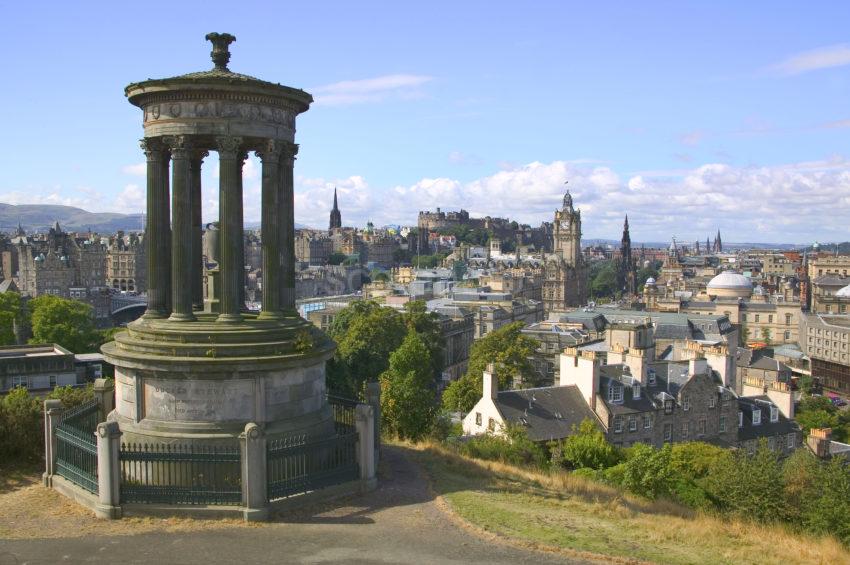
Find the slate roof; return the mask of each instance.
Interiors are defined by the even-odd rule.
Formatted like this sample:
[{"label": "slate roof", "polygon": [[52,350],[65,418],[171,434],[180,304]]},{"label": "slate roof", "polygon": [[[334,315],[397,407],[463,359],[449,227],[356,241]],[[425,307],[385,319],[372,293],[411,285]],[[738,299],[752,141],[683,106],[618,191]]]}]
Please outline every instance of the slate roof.
[{"label": "slate roof", "polygon": [[561,439],[573,434],[573,426],[577,427],[586,417],[598,425],[598,421],[582,397],[580,392],[575,385],[516,390],[500,391],[495,400],[496,405],[505,420],[509,423],[523,425],[531,441],[544,441]]},{"label": "slate roof", "polygon": [[842,277],[832,274],[828,274],[817,277],[812,281],[815,285],[822,286],[843,286],[850,283],[850,277]]},{"label": "slate roof", "polygon": [[[770,422],[770,408],[772,404],[766,396],[748,397],[738,399],[739,410],[743,413],[743,426],[738,428],[738,441],[742,442],[754,439],[782,436],[786,436],[791,433],[800,433],[800,426],[794,421],[789,419],[779,412],[777,422]],[[752,414],[755,408],[761,409],[761,423],[756,425],[752,424]]]}]

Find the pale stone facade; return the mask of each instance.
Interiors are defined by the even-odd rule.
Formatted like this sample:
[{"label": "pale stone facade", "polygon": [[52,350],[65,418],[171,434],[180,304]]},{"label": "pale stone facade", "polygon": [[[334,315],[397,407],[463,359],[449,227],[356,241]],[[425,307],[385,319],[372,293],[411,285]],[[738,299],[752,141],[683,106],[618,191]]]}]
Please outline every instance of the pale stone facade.
[{"label": "pale stone facade", "polygon": [[587,302],[587,268],[581,251],[581,216],[579,210],[574,209],[572,198],[569,192],[564,196],[563,207],[555,212],[553,234],[553,256],[547,258],[545,265],[545,277],[543,285],[543,303],[545,312],[562,311],[570,307],[581,306]]},{"label": "pale stone facade", "polygon": [[134,233],[126,235],[120,231],[110,239],[106,254],[107,261],[106,274],[106,284],[111,288],[122,291],[128,291],[142,293],[146,292],[146,256],[143,238]]}]

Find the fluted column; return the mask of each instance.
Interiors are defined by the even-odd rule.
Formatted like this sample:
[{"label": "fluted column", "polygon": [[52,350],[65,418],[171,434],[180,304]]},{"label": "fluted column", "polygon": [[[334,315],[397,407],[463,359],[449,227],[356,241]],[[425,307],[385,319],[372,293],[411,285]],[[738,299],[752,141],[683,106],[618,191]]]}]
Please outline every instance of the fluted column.
[{"label": "fluted column", "polygon": [[[245,269],[246,260],[245,257],[245,242],[244,215],[241,213],[244,201],[240,200],[240,213],[238,219],[238,229],[240,241],[238,248],[239,280],[238,289],[238,304],[240,311],[247,311],[246,302],[246,285],[247,279]],[[244,162],[247,158],[247,152],[243,151],[238,158],[239,172],[238,178],[240,195],[244,194],[243,187],[243,177],[242,175]]]},{"label": "fluted column", "polygon": [[144,318],[163,318],[169,315],[168,307],[170,288],[170,258],[169,191],[168,165],[169,155],[165,146],[157,139],[141,139],[141,147],[147,158],[147,212],[145,237],[147,268],[147,285],[148,303]]},{"label": "fluted column", "polygon": [[216,138],[218,148],[220,167],[219,223],[220,231],[219,262],[221,290],[220,299],[220,313],[217,320],[224,322],[237,322],[242,320],[241,311],[239,286],[242,281],[242,272],[244,268],[240,263],[241,249],[243,244],[242,225],[242,184],[241,180],[243,156],[243,151],[241,147],[242,137],[221,136]]},{"label": "fluted column", "polygon": [[281,234],[281,256],[283,276],[281,283],[281,306],[284,311],[295,311],[295,258],[294,239],[295,235],[294,222],[294,162],[298,149],[298,145],[293,143],[287,143],[284,148],[281,163],[281,197],[280,208]]},{"label": "fluted column", "polygon": [[191,171],[191,194],[192,228],[191,244],[192,244],[190,259],[191,263],[191,275],[192,303],[193,309],[203,310],[203,270],[202,266],[203,258],[202,234],[203,230],[202,221],[202,198],[201,173],[203,159],[208,155],[208,151],[200,150],[193,153],[190,167]]},{"label": "fluted column", "polygon": [[280,208],[280,186],[281,182],[280,163],[282,147],[280,143],[270,139],[264,148],[256,153],[262,161],[262,194],[261,229],[262,251],[262,308],[259,319],[277,319],[283,317],[280,307],[281,289],[280,220],[278,216]]},{"label": "fluted column", "polygon": [[192,236],[191,162],[192,154],[191,140],[186,136],[167,136],[164,141],[170,149],[172,164],[172,231],[171,254],[171,281],[172,311],[169,319],[179,321],[191,321],[195,319],[192,310],[191,264]]}]

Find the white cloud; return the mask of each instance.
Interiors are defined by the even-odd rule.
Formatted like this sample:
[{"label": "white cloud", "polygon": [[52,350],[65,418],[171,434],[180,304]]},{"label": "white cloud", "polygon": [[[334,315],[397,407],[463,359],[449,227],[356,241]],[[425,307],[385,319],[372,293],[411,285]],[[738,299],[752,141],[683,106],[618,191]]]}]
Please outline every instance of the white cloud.
[{"label": "white cloud", "polygon": [[146,205],[146,193],[136,184],[128,184],[115,199],[114,210],[123,213],[137,213],[145,211]]},{"label": "white cloud", "polygon": [[334,184],[339,187],[339,199],[344,225],[362,225],[371,218],[376,224],[414,225],[419,210],[466,208],[473,216],[502,216],[534,225],[550,220],[563,195],[565,178],[583,217],[585,237],[619,238],[623,216],[628,212],[634,240],[664,240],[673,234],[684,239],[703,239],[720,228],[728,241],[801,242],[813,240],[847,240],[846,218],[850,216],[850,159],[838,158],[768,167],[739,167],[712,163],[655,176],[651,170],[623,178],[608,166],[574,165],[563,160],[546,164],[535,162],[465,183],[451,178],[427,178],[410,185],[381,189],[369,186],[362,176],[331,180],[299,178],[296,187],[296,215],[298,223],[324,228],[331,208]]},{"label": "white cloud", "polygon": [[389,98],[414,99],[425,96],[420,87],[431,81],[433,77],[423,75],[401,74],[393,74],[373,78],[357,80],[348,80],[313,88],[312,92],[316,95],[316,104],[330,106],[374,102],[379,102]]},{"label": "white cloud", "polygon": [[772,65],[769,69],[775,73],[783,75],[795,75],[821,69],[850,65],[850,44],[838,44],[796,54],[776,64]]},{"label": "white cloud", "polygon": [[134,176],[145,176],[146,174],[147,167],[145,162],[135,164],[127,165],[121,168],[122,173]]}]

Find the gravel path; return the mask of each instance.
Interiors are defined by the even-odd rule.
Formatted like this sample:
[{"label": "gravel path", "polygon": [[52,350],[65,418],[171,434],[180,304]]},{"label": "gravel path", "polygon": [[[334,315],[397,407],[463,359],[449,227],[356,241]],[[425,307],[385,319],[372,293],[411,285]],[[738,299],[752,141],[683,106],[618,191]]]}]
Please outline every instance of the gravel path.
[{"label": "gravel path", "polygon": [[[135,519],[108,522],[96,521],[87,515],[64,508],[59,516],[49,514],[32,517],[22,512],[4,518],[8,493],[0,495],[0,532],[7,532],[6,539],[0,539],[0,565],[75,563],[140,563],[197,564],[226,563],[396,563],[519,564],[577,563],[556,555],[521,549],[479,537],[461,527],[442,510],[429,491],[421,469],[406,456],[402,448],[386,447],[383,454],[379,489],[366,495],[349,498],[304,512],[281,515],[274,522],[262,524],[218,523],[212,521]],[[44,489],[35,485],[28,488],[45,503]],[[46,529],[44,534],[39,534],[42,523]]]}]

